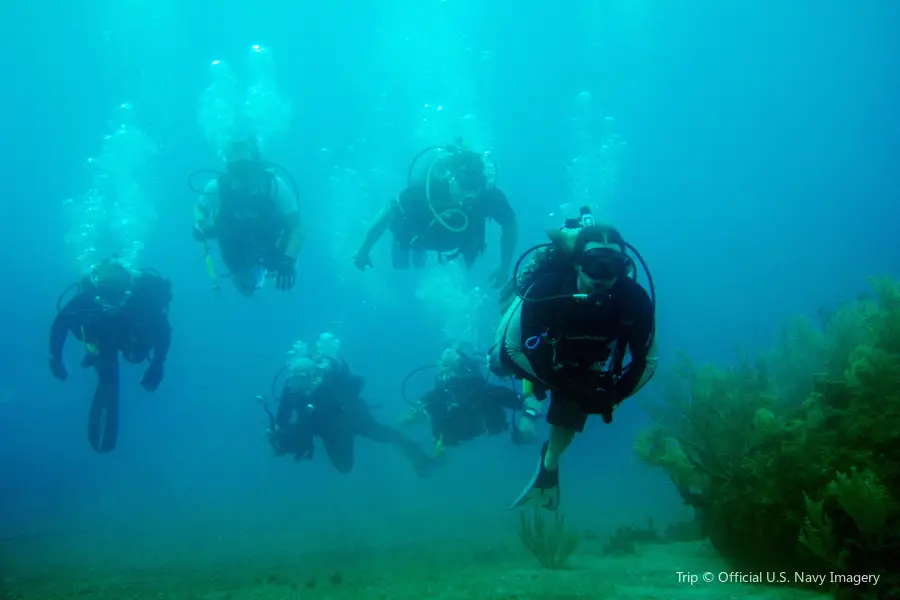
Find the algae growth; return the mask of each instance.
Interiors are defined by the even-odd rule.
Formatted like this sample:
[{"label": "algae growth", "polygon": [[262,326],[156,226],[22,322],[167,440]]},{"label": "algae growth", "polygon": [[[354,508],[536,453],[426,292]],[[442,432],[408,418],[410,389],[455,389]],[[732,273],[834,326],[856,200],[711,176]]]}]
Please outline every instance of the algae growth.
[{"label": "algae growth", "polygon": [[845,304],[819,330],[809,321],[798,320],[786,327],[779,343],[769,354],[756,360],[743,359],[735,368],[698,367],[686,361],[670,387],[666,405],[650,408],[655,424],[642,433],[635,449],[644,462],[664,469],[686,503],[695,508],[698,521],[716,548],[739,568],[784,571],[831,572],[848,575],[868,573],[882,576],[877,589],[836,585],[832,591],[842,597],[886,598],[900,588],[900,381],[900,287],[891,281],[872,281],[877,298]]}]

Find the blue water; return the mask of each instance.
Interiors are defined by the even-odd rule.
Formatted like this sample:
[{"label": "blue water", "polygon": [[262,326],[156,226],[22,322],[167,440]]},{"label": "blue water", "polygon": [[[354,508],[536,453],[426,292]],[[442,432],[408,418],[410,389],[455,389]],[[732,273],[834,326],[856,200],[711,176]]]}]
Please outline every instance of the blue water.
[{"label": "blue water", "polygon": [[[853,298],[872,275],[900,277],[896,230],[900,221],[898,4],[888,1],[698,2],[455,2],[255,3],[78,1],[52,4],[6,2],[2,7],[0,128],[4,218],[0,219],[6,343],[0,363],[0,537],[98,535],[127,562],[172,551],[210,555],[237,547],[248,553],[288,530],[295,544],[384,544],[489,532],[532,469],[536,449],[512,447],[505,438],[481,439],[455,452],[449,465],[431,480],[419,480],[391,449],[359,441],[354,474],[340,477],[323,459],[301,464],[273,457],[264,439],[265,419],[251,398],[267,389],[292,343],[331,330],[341,337],[346,359],[367,381],[365,396],[383,405],[377,416],[391,422],[403,411],[398,385],[409,370],[438,357],[445,341],[440,320],[416,294],[421,274],[390,271],[386,240],[373,253],[376,271],[358,274],[334,247],[336,234],[353,231],[404,185],[408,161],[425,143],[420,126],[423,104],[449,98],[448,110],[474,114],[500,166],[500,183],[519,213],[521,252],[566,215],[548,216],[573,198],[566,171],[580,152],[573,107],[586,90],[626,145],[614,160],[619,178],[603,200],[611,220],[644,255],[656,280],[662,370],[683,350],[699,361],[730,362],[737,348],[767,348],[783,319]],[[161,388],[151,396],[138,387],[140,368],[124,369],[120,445],[112,455],[96,456],[85,441],[86,412],[94,381],[69,354],[71,378],[63,385],[46,372],[47,337],[57,295],[77,274],[77,256],[65,239],[73,224],[62,203],[92,186],[85,159],[97,155],[117,105],[132,104],[136,123],[158,147],[146,182],[157,216],[140,261],[172,279],[174,341]],[[209,64],[219,58],[240,65],[253,43],[273,49],[279,94],[293,106],[289,126],[269,141],[265,153],[291,171],[299,186],[307,233],[297,289],[285,295],[268,286],[251,301],[231,292],[216,299],[191,231],[194,195],[184,183],[189,172],[221,165],[198,120],[198,100],[209,84]],[[630,446],[646,418],[632,399],[608,426],[593,422],[565,457],[566,510],[601,531],[644,518],[676,519],[686,516],[664,477],[635,465]],[[469,274],[465,289],[483,285],[497,260],[494,228],[489,252]],[[365,198],[334,193],[334,179],[358,181]],[[658,382],[641,393],[648,400],[663,393]]]}]

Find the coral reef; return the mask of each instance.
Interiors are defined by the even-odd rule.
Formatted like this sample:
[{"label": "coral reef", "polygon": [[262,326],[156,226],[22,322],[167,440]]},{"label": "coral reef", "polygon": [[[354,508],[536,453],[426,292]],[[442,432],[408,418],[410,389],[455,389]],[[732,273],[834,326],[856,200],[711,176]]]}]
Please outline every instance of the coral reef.
[{"label": "coral reef", "polygon": [[872,281],[876,297],[848,303],[829,316],[818,332],[809,321],[798,321],[786,327],[776,349],[755,361],[744,358],[736,368],[695,367],[687,359],[671,387],[666,405],[649,408],[655,424],[641,434],[634,448],[644,463],[664,469],[686,503],[694,507],[706,533],[718,551],[742,568],[846,574],[872,573],[882,575],[878,588],[835,585],[834,593],[847,598],[889,598],[900,585],[900,456],[900,287],[891,281]]},{"label": "coral reef", "polygon": [[649,519],[647,528],[643,528],[632,526],[621,526],[608,538],[603,543],[603,554],[608,555],[620,555],[635,554],[637,550],[637,544],[661,543],[663,540],[654,527],[653,520]]},{"label": "coral reef", "polygon": [[527,550],[535,556],[543,567],[550,569],[560,569],[579,545],[579,535],[573,530],[566,527],[563,517],[557,512],[553,512],[553,521],[549,525],[544,519],[539,509],[534,509],[530,519],[524,510],[520,515],[520,522],[518,532],[520,540]]}]

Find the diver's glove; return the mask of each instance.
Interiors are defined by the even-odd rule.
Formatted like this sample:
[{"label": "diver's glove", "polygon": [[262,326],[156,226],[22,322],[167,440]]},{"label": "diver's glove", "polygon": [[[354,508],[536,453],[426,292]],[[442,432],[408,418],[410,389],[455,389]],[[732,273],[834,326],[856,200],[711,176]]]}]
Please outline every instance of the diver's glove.
[{"label": "diver's glove", "polygon": [[296,260],[284,254],[281,259],[277,268],[276,283],[277,290],[287,291],[293,288],[296,280]]},{"label": "diver's glove", "polygon": [[152,392],[158,388],[163,378],[163,369],[162,365],[156,364],[151,364],[145,372],[141,380],[141,385],[146,390]]},{"label": "diver's glove", "polygon": [[54,377],[62,381],[66,380],[68,375],[65,367],[61,359],[58,357],[51,356],[49,359],[49,364],[51,372]]},{"label": "diver's glove", "polygon": [[353,257],[353,261],[356,268],[363,272],[368,268],[374,268],[368,253],[361,251],[356,253]]}]

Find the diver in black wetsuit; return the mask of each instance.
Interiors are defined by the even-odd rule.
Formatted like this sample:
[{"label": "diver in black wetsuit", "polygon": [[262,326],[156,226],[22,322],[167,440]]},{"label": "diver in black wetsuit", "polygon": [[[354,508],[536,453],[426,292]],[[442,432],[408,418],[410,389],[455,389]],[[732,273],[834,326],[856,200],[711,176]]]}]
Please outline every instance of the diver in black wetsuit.
[{"label": "diver in black wetsuit", "polygon": [[[525,399],[510,387],[491,384],[482,372],[484,361],[480,361],[458,348],[449,348],[444,351],[437,366],[439,370],[433,389],[424,394],[420,400],[400,421],[407,423],[413,423],[425,420],[429,421],[436,452],[440,455],[447,446],[457,446],[486,434],[491,436],[510,431],[513,443],[518,445],[532,441],[534,436],[533,422],[538,417],[537,406],[526,406]],[[519,415],[518,422],[513,422],[507,416],[507,410]]]},{"label": "diver in black wetsuit", "polygon": [[[386,205],[369,228],[360,247],[353,258],[355,266],[362,271],[371,266],[370,252],[384,233],[390,230],[393,238],[392,255],[394,269],[421,268],[425,265],[427,252],[435,251],[441,260],[451,260],[461,256],[467,267],[471,267],[486,248],[486,231],[488,219],[501,225],[500,264],[490,277],[495,287],[500,288],[508,279],[517,237],[516,216],[506,196],[494,183],[496,165],[485,163],[485,157],[469,149],[459,140],[449,146],[427,148],[418,154],[410,167],[406,188]],[[413,169],[420,159],[427,155],[432,157],[421,180],[412,181]]]},{"label": "diver in black wetsuit", "polygon": [[354,465],[354,443],[357,435],[379,443],[392,444],[398,448],[420,476],[428,476],[438,463],[435,459],[427,455],[420,445],[408,439],[395,429],[378,422],[364,399],[360,395],[365,382],[362,377],[352,374],[344,360],[331,356],[314,354],[310,357],[295,361],[281,395],[277,412],[273,415],[266,405],[264,397],[258,396],[270,419],[269,441],[277,455],[291,454],[298,460],[314,458],[314,437],[320,438],[331,463],[342,474],[350,473]]},{"label": "diver in black wetsuit", "polygon": [[69,333],[84,344],[85,354],[81,363],[82,367],[94,367],[99,377],[89,415],[88,438],[95,451],[105,453],[114,449],[117,442],[119,418],[119,353],[129,362],[135,364],[150,360],[140,384],[148,391],[155,391],[163,379],[163,367],[170,347],[171,329],[167,316],[171,295],[171,283],[151,270],[133,272],[117,262],[109,261],[99,266],[78,284],[78,292],[58,313],[51,327],[49,366],[56,379],[65,380],[68,375],[62,360],[64,344]]},{"label": "diver in black wetsuit", "polygon": [[195,207],[194,239],[202,244],[207,258],[207,268],[213,278],[214,288],[218,288],[209,254],[209,241],[217,240],[222,258],[236,287],[243,296],[250,297],[263,286],[268,276],[274,277],[277,289],[285,291],[292,289],[297,279],[296,260],[303,244],[303,232],[296,190],[271,169],[276,166],[263,159],[257,140],[250,138],[245,140],[232,140],[225,149],[227,173],[209,181],[200,196]]},{"label": "diver in black wetsuit", "polygon": [[[492,372],[502,376],[512,375],[525,380],[526,397],[532,392],[541,400],[549,391],[551,398],[546,420],[550,425],[550,438],[542,447],[541,458],[533,478],[513,506],[535,499],[545,508],[555,509],[559,502],[558,460],[577,433],[583,431],[588,415],[599,414],[607,424],[612,421],[613,410],[625,399],[637,393],[655,373],[655,297],[651,278],[642,258],[613,227],[595,225],[588,209],[584,208],[580,219],[569,220],[564,229],[547,233],[552,243],[540,246],[526,269],[507,286],[504,311],[491,358]],[[650,294],[636,281],[637,269],[629,254],[630,250],[637,258],[648,278]]]}]

